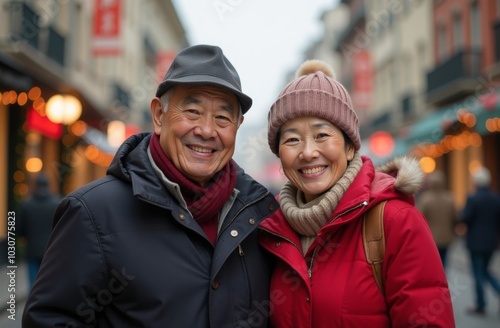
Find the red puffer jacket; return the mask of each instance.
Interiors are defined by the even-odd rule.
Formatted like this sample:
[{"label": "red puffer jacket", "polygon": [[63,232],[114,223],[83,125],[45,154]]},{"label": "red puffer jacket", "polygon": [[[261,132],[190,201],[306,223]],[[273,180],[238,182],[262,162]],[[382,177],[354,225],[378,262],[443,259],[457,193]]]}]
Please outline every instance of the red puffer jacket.
[{"label": "red puffer jacket", "polygon": [[[306,255],[302,255],[300,237],[287,222],[281,211],[262,222],[261,245],[279,259],[271,284],[271,320],[273,328],[371,327],[455,327],[451,299],[445,274],[433,238],[423,215],[415,208],[413,199],[410,195],[417,190],[421,181],[421,172],[416,161],[408,158],[400,158],[382,168],[396,177],[375,170],[371,161],[363,156],[363,165],[360,172],[344,195],[331,217],[330,223],[321,229]],[[382,269],[386,296],[381,293],[376,284],[371,267],[366,260],[362,239],[362,216],[369,208],[387,199],[384,215],[384,227],[386,242],[386,250]]]}]

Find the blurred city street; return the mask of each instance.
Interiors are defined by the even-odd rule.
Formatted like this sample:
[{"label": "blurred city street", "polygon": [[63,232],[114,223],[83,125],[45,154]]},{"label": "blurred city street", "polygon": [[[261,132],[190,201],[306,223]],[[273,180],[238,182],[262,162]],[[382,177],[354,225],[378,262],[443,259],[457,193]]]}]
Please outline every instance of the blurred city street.
[{"label": "blurred city street", "polygon": [[[448,279],[454,310],[457,328],[498,328],[500,323],[500,299],[494,295],[492,288],[488,285],[486,288],[487,312],[485,316],[473,316],[466,314],[466,309],[473,305],[474,295],[474,287],[472,278],[470,273],[467,254],[464,245],[463,240],[459,239],[455,241],[450,250],[450,265],[448,273]],[[9,313],[5,306],[8,299],[7,285],[8,285],[7,267],[2,267],[0,271],[1,277],[0,296],[2,307],[2,311],[0,315],[0,328],[17,328],[21,327],[21,318],[27,293],[26,282],[27,281],[25,264],[18,265],[16,280],[18,286],[16,298],[16,320],[14,321],[8,318]],[[496,276],[500,278],[500,252],[497,251],[494,256],[491,268]]]}]

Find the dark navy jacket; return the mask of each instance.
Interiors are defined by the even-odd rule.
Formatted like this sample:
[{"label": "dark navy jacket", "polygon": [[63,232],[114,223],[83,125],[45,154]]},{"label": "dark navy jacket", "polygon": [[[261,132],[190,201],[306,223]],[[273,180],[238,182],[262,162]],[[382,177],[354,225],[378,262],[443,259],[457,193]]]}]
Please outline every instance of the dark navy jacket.
[{"label": "dark navy jacket", "polygon": [[108,171],[108,175],[74,192],[63,199],[56,212],[53,231],[41,269],[26,305],[23,317],[23,327],[195,327],[199,328],[252,327],[267,327],[269,304],[269,283],[273,263],[257,242],[259,222],[278,209],[278,204],[265,188],[243,172],[239,166],[236,188],[240,191],[223,223],[215,247],[208,240],[200,227],[169,192],[153,171],[147,152],[150,134],[143,133],[131,137],[121,146]]},{"label": "dark navy jacket", "polygon": [[472,251],[493,252],[499,246],[500,220],[500,196],[495,193],[491,190],[483,187],[478,189],[475,194],[468,196],[463,213],[463,219],[467,226],[467,233],[466,238],[467,248]]},{"label": "dark navy jacket", "polygon": [[26,251],[26,258],[32,260],[41,261],[43,256],[46,245],[51,233],[53,217],[61,198],[51,194],[47,187],[47,192],[35,192],[32,197],[22,202],[20,208],[15,228],[18,237],[24,236],[27,240]]}]

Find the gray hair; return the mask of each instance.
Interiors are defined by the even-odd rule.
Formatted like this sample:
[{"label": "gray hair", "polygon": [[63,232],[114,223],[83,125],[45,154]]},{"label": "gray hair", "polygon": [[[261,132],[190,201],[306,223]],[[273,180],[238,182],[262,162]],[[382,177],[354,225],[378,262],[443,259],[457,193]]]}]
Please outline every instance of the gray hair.
[{"label": "gray hair", "polygon": [[160,98],[160,99],[162,106],[162,111],[165,113],[167,111],[169,102],[174,89],[175,88],[169,88]]},{"label": "gray hair", "polygon": [[474,183],[477,187],[488,187],[491,181],[491,175],[488,169],[484,167],[482,167],[474,171],[472,175],[472,179]]}]

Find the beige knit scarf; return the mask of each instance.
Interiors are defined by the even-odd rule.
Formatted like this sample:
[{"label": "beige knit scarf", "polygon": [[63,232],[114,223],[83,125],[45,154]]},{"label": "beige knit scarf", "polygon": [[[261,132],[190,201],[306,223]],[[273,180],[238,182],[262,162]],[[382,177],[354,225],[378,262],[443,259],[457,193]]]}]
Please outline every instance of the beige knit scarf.
[{"label": "beige knit scarf", "polygon": [[311,245],[320,229],[327,223],[343,195],[359,172],[362,165],[362,159],[357,151],[349,164],[344,174],[332,188],[312,201],[305,204],[303,192],[294,187],[292,183],[288,181],[281,190],[280,195],[280,204],[283,213],[288,222],[296,232],[300,234],[303,254],[305,255],[310,245]]}]

